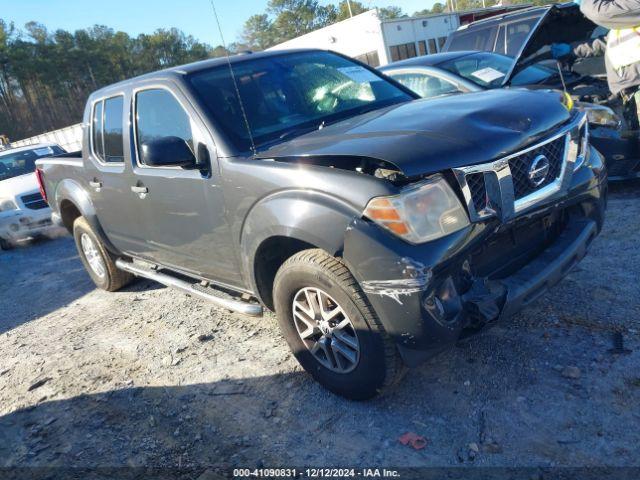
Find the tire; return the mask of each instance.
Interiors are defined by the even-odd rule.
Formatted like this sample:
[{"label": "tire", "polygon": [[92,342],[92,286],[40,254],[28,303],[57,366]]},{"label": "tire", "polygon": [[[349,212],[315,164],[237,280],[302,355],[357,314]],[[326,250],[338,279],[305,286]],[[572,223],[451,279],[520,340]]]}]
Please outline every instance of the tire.
[{"label": "tire", "polygon": [[[394,342],[386,332],[358,284],[345,265],[338,259],[319,249],[303,250],[289,258],[278,270],[274,283],[274,300],[276,313],[281,331],[294,355],[304,369],[328,390],[352,400],[365,400],[380,394],[399,380],[405,370]],[[325,315],[336,315],[327,323]],[[316,321],[311,320],[311,311],[317,312],[313,317]],[[345,349],[348,355],[341,354]]]},{"label": "tire", "polygon": [[133,275],[117,268],[115,264],[116,258],[106,250],[103,244],[95,234],[84,217],[79,217],[74,221],[73,228],[73,235],[79,255],[85,268],[93,281],[98,288],[111,292],[116,291],[128,284],[134,279]]},{"label": "tire", "polygon": [[9,250],[13,248],[13,246],[10,242],[5,239],[1,237],[0,238],[0,250]]}]

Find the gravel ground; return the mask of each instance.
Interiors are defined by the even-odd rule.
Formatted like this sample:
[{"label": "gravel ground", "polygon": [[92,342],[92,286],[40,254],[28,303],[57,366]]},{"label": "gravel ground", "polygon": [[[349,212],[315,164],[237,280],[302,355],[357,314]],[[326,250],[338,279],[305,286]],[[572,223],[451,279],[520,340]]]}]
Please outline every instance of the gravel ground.
[{"label": "gravel ground", "polygon": [[[160,467],[353,465],[370,466],[640,466],[640,286],[640,250],[637,246],[637,228],[640,215],[640,184],[613,186],[605,228],[585,260],[557,287],[514,318],[462,343],[407,374],[403,382],[386,396],[364,403],[349,402],[326,392],[299,368],[280,336],[273,314],[258,320],[226,312],[149,281],[139,281],[117,294],[95,290],[79,261],[71,238],[65,237],[0,253],[0,466],[153,466]],[[407,431],[426,437],[427,446],[419,451],[400,444],[397,438]],[[628,354],[611,354],[613,332],[622,332]]]}]

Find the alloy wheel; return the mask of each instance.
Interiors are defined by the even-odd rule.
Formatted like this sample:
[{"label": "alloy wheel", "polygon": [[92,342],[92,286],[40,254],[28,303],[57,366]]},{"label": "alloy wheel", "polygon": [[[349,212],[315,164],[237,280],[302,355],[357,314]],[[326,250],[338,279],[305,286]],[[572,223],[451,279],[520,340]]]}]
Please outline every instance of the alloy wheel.
[{"label": "alloy wheel", "polygon": [[106,268],[101,255],[91,237],[87,234],[83,233],[80,238],[83,254],[93,272],[100,278],[104,278],[106,274]]},{"label": "alloy wheel", "polygon": [[330,370],[340,373],[347,373],[351,371],[357,366],[360,355],[360,346],[354,326],[342,307],[329,295],[321,289],[313,287],[306,287],[299,290],[294,297],[293,304],[293,316],[296,329],[302,341],[317,361]]}]

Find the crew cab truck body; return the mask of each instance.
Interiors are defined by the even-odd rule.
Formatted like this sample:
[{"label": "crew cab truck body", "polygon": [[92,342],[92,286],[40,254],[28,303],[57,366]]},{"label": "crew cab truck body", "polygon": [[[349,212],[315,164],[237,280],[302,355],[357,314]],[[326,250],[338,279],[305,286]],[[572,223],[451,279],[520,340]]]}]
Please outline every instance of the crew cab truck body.
[{"label": "crew cab truck body", "polygon": [[600,154],[589,146],[585,115],[568,107],[561,92],[510,89],[423,101],[408,90],[362,64],[332,52],[301,50],[263,53],[210,60],[143,76],[94,92],[85,110],[83,158],[39,160],[38,166],[54,216],[74,234],[80,255],[96,285],[107,290],[119,289],[135,275],[152,278],[228,308],[250,314],[261,314],[261,304],[275,311],[283,334],[301,365],[328,389],[350,398],[367,399],[393,383],[406,365],[414,366],[464,335],[509,314],[536,298],[580,260],[603,223],[607,175]]}]

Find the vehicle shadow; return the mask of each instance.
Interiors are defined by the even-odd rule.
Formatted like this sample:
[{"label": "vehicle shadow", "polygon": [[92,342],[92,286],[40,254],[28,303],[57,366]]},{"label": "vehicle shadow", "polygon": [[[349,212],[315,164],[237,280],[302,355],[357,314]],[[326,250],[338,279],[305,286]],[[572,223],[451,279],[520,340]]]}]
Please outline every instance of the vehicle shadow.
[{"label": "vehicle shadow", "polygon": [[633,198],[640,197],[640,179],[631,179],[629,180],[625,180],[613,182],[609,182],[609,188],[610,194],[614,194],[616,198]]},{"label": "vehicle shadow", "polygon": [[[267,452],[259,453],[264,445],[290,441],[291,432],[287,427],[293,419],[288,405],[295,395],[287,385],[310,383],[304,374],[291,373],[240,380],[231,380],[182,386],[125,387],[100,393],[44,402],[0,417],[0,468],[15,467],[45,467],[62,471],[68,468],[107,468],[135,467],[186,468],[227,467],[232,464],[255,467],[258,454],[267,463],[280,463]],[[273,397],[274,389],[280,392],[278,404],[271,403],[265,411],[264,396]],[[274,425],[283,424],[280,433],[274,433]],[[259,435],[270,431],[268,441]],[[39,387],[45,393],[49,386]]]},{"label": "vehicle shadow", "polygon": [[[67,235],[50,239],[39,239],[0,253],[0,291],[2,295],[0,301],[0,335],[22,324],[42,317],[74,302],[95,289],[94,285],[86,272],[78,255],[73,239]],[[161,285],[145,280],[134,282],[122,291],[141,291],[161,288]]]}]

